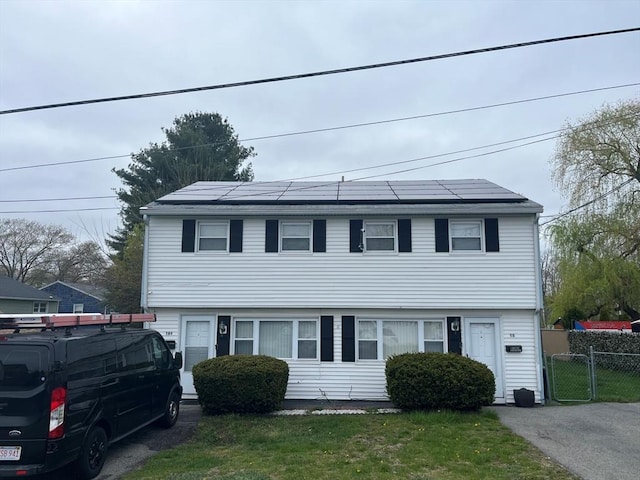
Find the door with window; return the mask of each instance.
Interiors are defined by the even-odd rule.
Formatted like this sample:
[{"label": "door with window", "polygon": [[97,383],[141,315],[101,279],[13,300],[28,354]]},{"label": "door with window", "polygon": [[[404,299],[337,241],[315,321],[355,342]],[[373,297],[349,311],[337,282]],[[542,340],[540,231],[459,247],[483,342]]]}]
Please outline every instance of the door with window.
[{"label": "door with window", "polygon": [[195,388],[193,384],[192,368],[197,363],[215,356],[214,340],[215,326],[215,316],[194,315],[182,316],[182,350],[184,354],[183,378],[182,382],[184,394],[196,394]]},{"label": "door with window", "polygon": [[504,392],[501,349],[500,344],[499,320],[495,318],[465,318],[465,340],[464,344],[467,356],[486,365],[493,373],[495,378],[496,388],[495,398],[497,402],[504,401]]}]

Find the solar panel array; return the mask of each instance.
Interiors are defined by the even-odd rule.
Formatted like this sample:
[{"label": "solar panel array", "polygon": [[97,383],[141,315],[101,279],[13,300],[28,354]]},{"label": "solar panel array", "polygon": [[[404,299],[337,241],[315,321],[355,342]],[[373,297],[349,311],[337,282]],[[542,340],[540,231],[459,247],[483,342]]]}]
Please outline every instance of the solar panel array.
[{"label": "solar panel array", "polygon": [[486,180],[478,179],[468,180],[419,180],[334,182],[198,182],[160,198],[158,202],[162,204],[233,203],[308,203],[397,202],[401,203],[490,201],[517,202],[525,201],[526,198]]}]

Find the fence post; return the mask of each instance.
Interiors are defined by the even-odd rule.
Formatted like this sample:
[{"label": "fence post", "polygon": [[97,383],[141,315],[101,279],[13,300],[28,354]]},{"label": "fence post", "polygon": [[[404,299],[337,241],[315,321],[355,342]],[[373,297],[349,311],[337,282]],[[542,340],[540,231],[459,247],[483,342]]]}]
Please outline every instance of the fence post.
[{"label": "fence post", "polygon": [[592,390],[592,394],[593,400],[597,400],[597,386],[596,365],[593,345],[591,346],[589,348],[589,357],[590,369]]}]

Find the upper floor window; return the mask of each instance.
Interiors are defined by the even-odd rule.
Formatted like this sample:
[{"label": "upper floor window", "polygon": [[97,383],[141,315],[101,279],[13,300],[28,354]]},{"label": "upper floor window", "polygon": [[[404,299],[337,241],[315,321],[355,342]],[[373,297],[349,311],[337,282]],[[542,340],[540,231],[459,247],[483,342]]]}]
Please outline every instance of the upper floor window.
[{"label": "upper floor window", "polygon": [[235,321],[234,354],[265,355],[283,359],[318,359],[318,321],[314,319],[286,320],[265,320],[244,319]]},{"label": "upper floor window", "polygon": [[219,251],[226,252],[228,243],[228,222],[200,222],[198,225],[198,236],[197,243],[199,251]]},{"label": "upper floor window", "polygon": [[358,355],[358,360],[385,360],[394,355],[412,352],[444,352],[444,319],[420,320],[397,320],[361,319],[357,321]]},{"label": "upper floor window", "polygon": [[47,313],[48,309],[48,303],[46,302],[34,302],[33,308],[33,312],[36,313]]},{"label": "upper floor window", "polygon": [[307,252],[311,250],[311,230],[312,232],[311,222],[282,221],[280,227],[281,236],[280,241],[281,247],[281,251],[302,251]]},{"label": "upper floor window", "polygon": [[482,221],[450,221],[450,233],[451,251],[482,251]]},{"label": "upper floor window", "polygon": [[394,221],[365,221],[363,227],[364,247],[364,251],[396,251],[396,225]]}]

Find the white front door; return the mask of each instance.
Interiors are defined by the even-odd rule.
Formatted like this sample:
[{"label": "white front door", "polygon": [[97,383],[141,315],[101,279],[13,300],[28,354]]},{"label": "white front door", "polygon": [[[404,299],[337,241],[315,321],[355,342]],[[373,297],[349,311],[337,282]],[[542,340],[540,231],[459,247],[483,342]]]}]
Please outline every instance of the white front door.
[{"label": "white front door", "polygon": [[183,394],[192,396],[196,394],[195,388],[193,384],[192,367],[199,362],[215,356],[214,342],[215,324],[215,316],[191,315],[182,317],[182,350],[184,353],[184,365],[182,378]]},{"label": "white front door", "polygon": [[498,319],[483,318],[465,318],[465,352],[468,357],[485,364],[493,373],[495,378],[496,388],[495,398],[497,402],[504,401],[504,388],[503,383],[501,351],[499,339],[499,323]]}]

